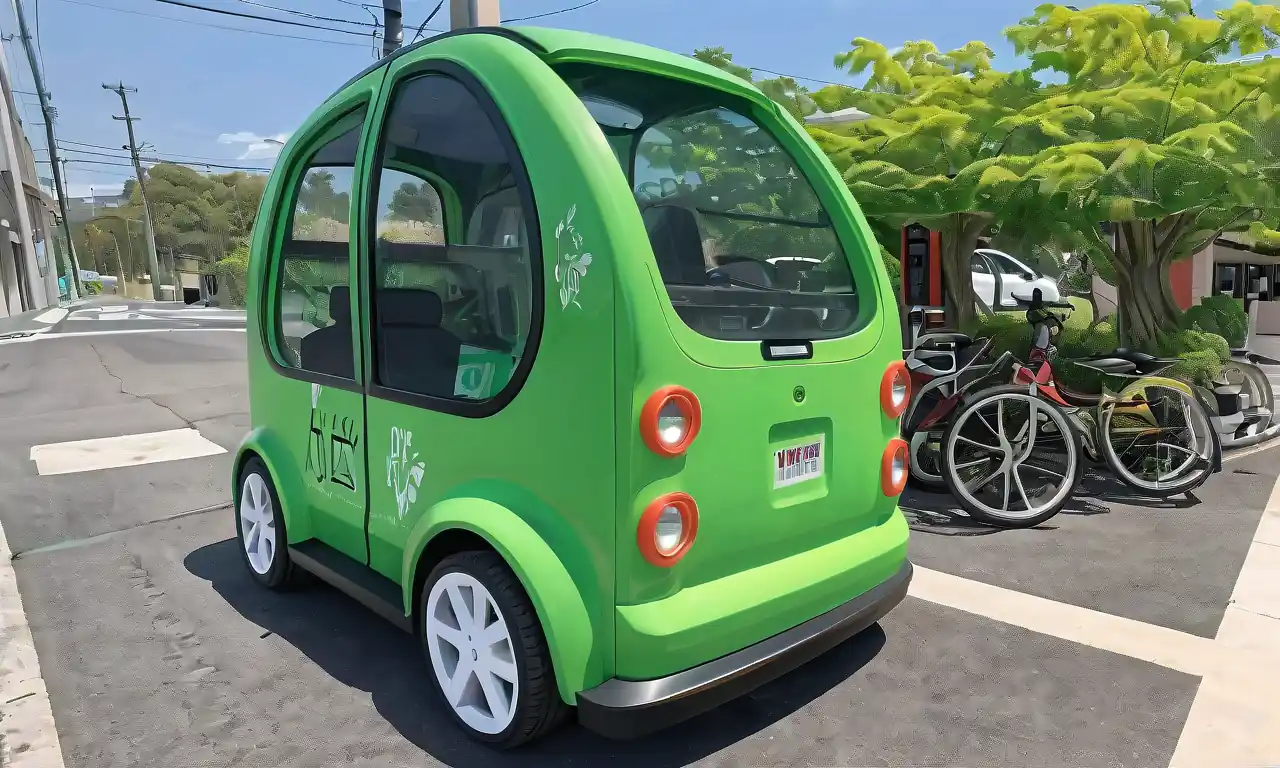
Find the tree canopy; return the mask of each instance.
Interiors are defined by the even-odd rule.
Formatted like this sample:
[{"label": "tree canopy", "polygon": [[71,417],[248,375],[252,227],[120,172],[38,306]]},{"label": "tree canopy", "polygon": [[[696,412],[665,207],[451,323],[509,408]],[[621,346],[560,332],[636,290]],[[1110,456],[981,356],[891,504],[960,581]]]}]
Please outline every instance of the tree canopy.
[{"label": "tree canopy", "polygon": [[[968,260],[979,237],[994,236],[1035,249],[1069,250],[1094,257],[1099,271],[1117,282],[1124,341],[1148,345],[1179,318],[1167,277],[1171,262],[1197,252],[1224,231],[1244,231],[1261,243],[1280,242],[1280,161],[1280,60],[1254,55],[1280,44],[1280,9],[1241,0],[1209,17],[1196,17],[1188,0],[1157,0],[1146,5],[1110,3],[1082,9],[1045,3],[1004,34],[1029,63],[1025,68],[999,71],[989,45],[976,41],[946,52],[927,41],[909,41],[897,48],[859,37],[834,57],[834,65],[863,80],[860,86],[829,86],[804,95],[825,112],[855,106],[871,118],[845,126],[808,128],[816,141],[826,151],[876,228],[884,233],[915,221],[943,233],[949,302],[963,323],[974,307]],[[699,58],[732,71],[732,56],[721,48]],[[1104,221],[1116,223],[1115,247],[1098,230]]]}]

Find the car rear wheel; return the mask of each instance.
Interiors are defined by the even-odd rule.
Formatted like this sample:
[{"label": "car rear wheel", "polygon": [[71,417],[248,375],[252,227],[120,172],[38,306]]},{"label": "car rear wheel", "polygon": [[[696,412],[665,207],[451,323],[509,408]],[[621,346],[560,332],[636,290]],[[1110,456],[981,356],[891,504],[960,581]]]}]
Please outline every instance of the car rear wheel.
[{"label": "car rear wheel", "polygon": [[424,585],[419,617],[421,638],[436,688],[456,723],[472,738],[503,749],[514,748],[540,737],[561,723],[568,711],[559,694],[546,640],[532,604],[515,575],[495,552],[469,551],[447,557],[434,567]]}]

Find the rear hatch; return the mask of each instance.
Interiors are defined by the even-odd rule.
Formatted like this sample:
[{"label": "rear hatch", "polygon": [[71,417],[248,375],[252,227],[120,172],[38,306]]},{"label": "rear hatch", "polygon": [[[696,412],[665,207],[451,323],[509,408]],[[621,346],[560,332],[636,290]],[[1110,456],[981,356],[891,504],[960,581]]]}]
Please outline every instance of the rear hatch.
[{"label": "rear hatch", "polygon": [[[639,360],[619,359],[620,377],[634,367],[633,414],[639,414],[651,392],[673,383],[690,389],[702,404],[702,429],[686,455],[671,461],[647,451],[638,435],[622,455],[631,457],[625,502],[639,509],[661,493],[689,492],[701,511],[696,546],[673,573],[626,567],[635,545],[619,552],[619,604],[636,604],[810,550],[883,522],[896,505],[879,490],[881,457],[897,426],[879,408],[879,384],[888,364],[901,356],[896,331],[884,345],[886,291],[875,267],[875,247],[839,179],[813,144],[801,138],[774,105],[698,82],[580,61],[554,66],[587,107],[626,174],[654,256],[640,277],[650,287],[628,286],[640,308],[619,323],[636,334]],[[619,355],[635,354],[620,342]]]}]

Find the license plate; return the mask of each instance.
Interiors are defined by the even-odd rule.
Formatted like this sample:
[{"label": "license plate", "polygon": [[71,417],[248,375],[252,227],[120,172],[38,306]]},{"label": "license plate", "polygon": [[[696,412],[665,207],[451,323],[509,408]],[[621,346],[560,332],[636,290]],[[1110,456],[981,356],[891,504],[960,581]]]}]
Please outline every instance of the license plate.
[{"label": "license plate", "polygon": [[774,482],[773,487],[777,489],[820,477],[823,472],[823,452],[824,442],[821,438],[774,451]]}]

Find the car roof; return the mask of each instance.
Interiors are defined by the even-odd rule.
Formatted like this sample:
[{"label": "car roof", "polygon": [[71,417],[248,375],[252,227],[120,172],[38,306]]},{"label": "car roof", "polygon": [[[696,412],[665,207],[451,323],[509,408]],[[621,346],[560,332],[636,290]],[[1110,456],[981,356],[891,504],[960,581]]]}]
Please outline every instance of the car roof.
[{"label": "car roof", "polygon": [[766,106],[774,103],[753,85],[742,79],[694,58],[650,46],[586,32],[538,27],[517,26],[513,27],[473,27],[450,31],[398,49],[355,75],[334,93],[339,93],[368,74],[399,58],[443,39],[464,35],[482,34],[499,36],[520,44],[550,63],[587,62],[637,69],[684,80],[726,91]]}]

